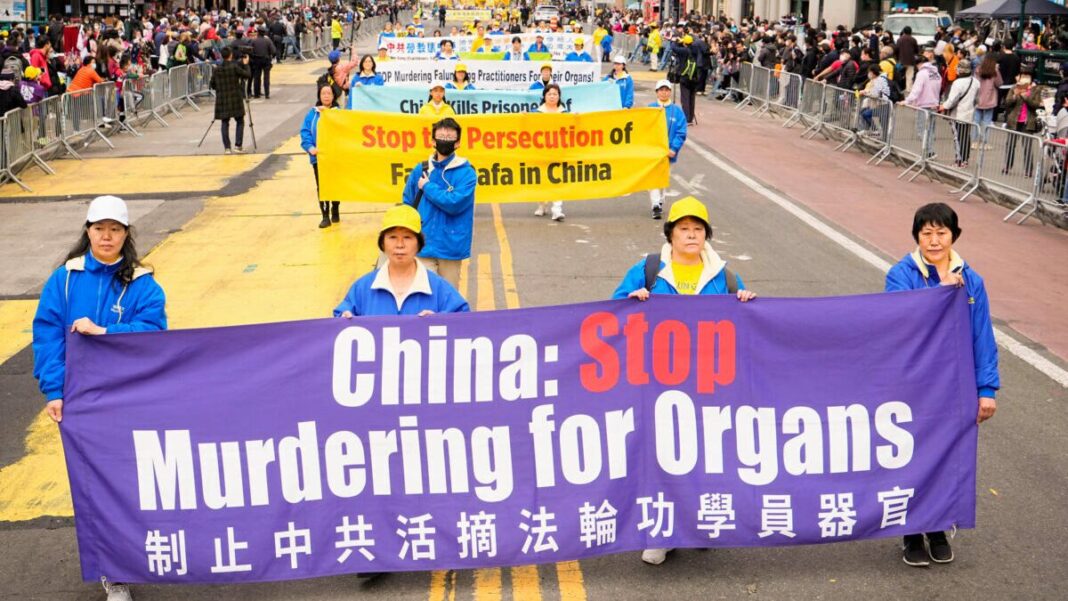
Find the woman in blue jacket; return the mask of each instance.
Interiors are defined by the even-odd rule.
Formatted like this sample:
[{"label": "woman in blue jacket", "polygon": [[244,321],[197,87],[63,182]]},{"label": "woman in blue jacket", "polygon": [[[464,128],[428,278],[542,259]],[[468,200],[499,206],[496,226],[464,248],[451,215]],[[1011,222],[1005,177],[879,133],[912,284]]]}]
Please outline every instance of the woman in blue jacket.
[{"label": "woman in blue jacket", "polygon": [[385,85],[384,78],[376,72],[377,66],[373,56],[367,55],[360,60],[359,70],[353,77],[350,82],[350,90],[348,105],[348,109],[353,109],[353,99],[354,95],[350,91],[360,85],[369,85],[380,86]]},{"label": "woman in blue jacket", "polygon": [[[687,136],[687,119],[682,109],[672,102],[672,83],[665,79],[660,79],[656,84],[655,91],[658,99],[648,106],[653,107],[659,107],[664,109],[667,122],[668,134],[669,157],[671,165],[675,163]],[[666,189],[652,189],[650,193],[650,199],[652,218],[658,221],[662,216],[663,199],[666,195]]]},{"label": "woman in blue jacket", "polygon": [[[727,269],[725,261],[721,259],[708,242],[712,236],[707,208],[692,195],[673,203],[664,229],[666,241],[658,257],[646,257],[630,268],[611,297],[617,299],[632,297],[644,301],[652,294],[680,294],[689,295],[734,294],[739,301],[746,302],[756,297],[755,293],[746,289],[740,277]],[[656,277],[647,283],[647,265],[652,262],[650,274]]]},{"label": "woman in blue jacket", "polygon": [[55,270],[45,284],[33,322],[34,376],[47,400],[46,412],[57,423],[62,420],[65,376],[65,339],[69,332],[93,335],[163,330],[167,327],[164,292],[152,276],[152,272],[140,263],[129,224],[128,210],[124,201],[114,196],[102,196],[92,200],[81,236],[60,267]]},{"label": "woman in blue jacket", "polygon": [[[709,242],[712,236],[707,208],[691,195],[672,204],[664,230],[667,243],[663,245],[659,256],[652,255],[643,259],[630,268],[613,294],[614,299],[635,298],[642,302],[648,300],[651,294],[684,295],[733,294],[740,302],[748,302],[758,295],[746,289],[740,277],[727,269],[726,264],[712,248]],[[644,562],[655,565],[663,564],[670,549],[645,549],[641,557]]]},{"label": "woman in blue jacket", "polygon": [[[308,155],[314,174],[317,191],[317,199],[319,196],[319,177],[317,161],[319,151],[317,147],[317,127],[322,111],[338,108],[337,100],[332,86],[323,86],[318,89],[316,105],[308,112],[303,122],[301,130],[301,147]],[[324,201],[320,199],[319,206],[322,218],[318,228],[325,228],[340,221],[338,201]]]},{"label": "woman in blue jacket", "polygon": [[626,68],[626,58],[621,54],[615,57],[613,61],[613,71],[604,77],[604,81],[613,81],[618,86],[620,93],[622,107],[627,109],[632,108],[634,101],[634,85],[633,80]]},{"label": "woman in blue jacket", "polygon": [[416,257],[425,244],[419,211],[409,205],[401,204],[386,210],[378,238],[378,246],[386,258],[385,264],[360,278],[352,285],[344,299],[334,310],[334,316],[347,318],[374,315],[427,315],[435,313],[469,312],[468,303],[448,282],[425,267]]},{"label": "woman in blue jacket", "polygon": [[[912,234],[918,246],[914,251],[901,259],[887,274],[885,288],[887,292],[930,288],[942,285],[964,287],[968,293],[978,406],[977,423],[981,423],[993,416],[997,409],[995,395],[1000,386],[997,349],[990,314],[989,303],[983,280],[952,248],[961,233],[956,212],[945,203],[932,203],[921,207],[915,212]],[[920,567],[929,565],[931,560],[937,563],[950,563],[953,559],[953,553],[944,532],[927,532],[904,536],[903,559],[906,564]]]}]

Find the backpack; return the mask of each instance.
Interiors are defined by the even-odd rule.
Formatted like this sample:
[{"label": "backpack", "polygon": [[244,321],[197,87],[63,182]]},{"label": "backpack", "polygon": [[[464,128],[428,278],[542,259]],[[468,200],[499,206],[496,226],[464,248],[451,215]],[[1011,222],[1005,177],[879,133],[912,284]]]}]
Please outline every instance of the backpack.
[{"label": "backpack", "polygon": [[173,60],[178,63],[184,63],[187,58],[187,47],[183,44],[178,44],[176,48],[174,53]]},{"label": "backpack", "polygon": [[896,77],[892,79],[887,78],[885,74],[879,76],[887,79],[889,90],[889,100],[893,103],[897,103],[904,100],[904,95]]},{"label": "backpack", "polygon": [[[653,253],[649,253],[646,257],[644,267],[644,281],[646,290],[650,292],[655,283],[656,279],[660,269],[660,251]],[[739,289],[736,275],[729,268],[724,268],[724,272],[726,280],[728,293],[733,295],[737,293]]]}]

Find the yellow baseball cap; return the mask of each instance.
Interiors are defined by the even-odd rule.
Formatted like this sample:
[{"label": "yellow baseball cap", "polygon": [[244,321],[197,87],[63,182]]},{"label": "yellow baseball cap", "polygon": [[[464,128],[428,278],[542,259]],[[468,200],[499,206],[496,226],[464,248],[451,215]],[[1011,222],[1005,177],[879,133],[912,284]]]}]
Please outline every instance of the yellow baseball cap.
[{"label": "yellow baseball cap", "polygon": [[547,68],[548,68],[551,72],[553,68],[551,62],[545,62],[543,63],[542,63],[539,69],[539,72]]},{"label": "yellow baseball cap", "polygon": [[708,211],[705,205],[693,196],[689,196],[672,203],[667,221],[673,223],[685,217],[694,217],[700,219],[706,224],[710,223]]},{"label": "yellow baseball cap", "polygon": [[691,35],[687,34],[682,37],[682,43],[687,45],[693,43],[693,38]]},{"label": "yellow baseball cap", "polygon": [[584,46],[584,41],[582,37],[576,37],[574,40],[574,45],[577,46]]},{"label": "yellow baseball cap", "polygon": [[395,227],[403,227],[417,234],[421,232],[421,217],[417,210],[412,206],[405,204],[400,204],[389,208],[384,214],[383,221],[379,232],[384,232]]},{"label": "yellow baseball cap", "polygon": [[26,67],[24,71],[24,78],[32,80],[38,77],[42,72],[42,70],[36,67],[31,65]]},{"label": "yellow baseball cap", "polygon": [[463,62],[458,62],[455,66],[455,67],[454,71],[458,72],[460,71],[467,72],[468,70],[466,64],[462,63]]}]

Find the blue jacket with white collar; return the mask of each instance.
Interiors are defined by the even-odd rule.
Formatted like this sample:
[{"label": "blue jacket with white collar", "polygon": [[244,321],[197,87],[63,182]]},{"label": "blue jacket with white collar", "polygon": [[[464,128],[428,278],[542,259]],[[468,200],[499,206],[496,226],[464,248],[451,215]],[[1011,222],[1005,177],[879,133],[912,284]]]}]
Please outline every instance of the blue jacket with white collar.
[{"label": "blue jacket with white collar", "polygon": [[407,294],[399,298],[395,295],[389,283],[388,266],[384,266],[360,277],[350,288],[344,299],[334,310],[334,316],[339,317],[346,310],[357,316],[390,315],[417,315],[425,309],[437,313],[469,312],[469,304],[447,281],[419,264],[416,280]]},{"label": "blue jacket with white collar", "polygon": [[73,322],[86,316],[96,324],[106,328],[107,334],[163,330],[167,328],[164,292],[147,268],[136,268],[131,283],[124,285],[114,276],[121,263],[106,265],[96,260],[91,253],[68,261],[53,272],[43,288],[33,323],[34,376],[39,382],[40,389],[48,401],[62,398],[65,379],[65,340]]},{"label": "blue jacket with white collar", "polygon": [[[1000,388],[997,345],[994,336],[988,299],[983,280],[955,251],[951,251],[950,270],[961,274],[964,280],[968,297],[972,334],[976,381],[979,397],[995,398],[996,391]],[[918,250],[902,258],[887,274],[885,286],[886,292],[932,288],[941,285],[937,269],[925,262]]]}]

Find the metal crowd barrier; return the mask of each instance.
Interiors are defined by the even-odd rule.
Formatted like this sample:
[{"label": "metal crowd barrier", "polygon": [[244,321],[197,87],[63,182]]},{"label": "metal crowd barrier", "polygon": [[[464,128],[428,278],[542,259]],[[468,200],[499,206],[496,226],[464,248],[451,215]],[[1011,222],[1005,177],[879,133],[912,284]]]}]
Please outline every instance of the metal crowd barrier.
[{"label": "metal crowd barrier", "polygon": [[753,115],[784,111],[784,128],[799,123],[806,126],[802,137],[813,137],[818,133],[841,142],[834,149],[844,151],[856,145],[873,154],[867,163],[876,165],[893,155],[908,166],[897,176],[912,181],[922,173],[947,175],[961,182],[956,192],[962,192],[961,202],[981,187],[1022,200],[1004,219],[1020,214],[1019,224],[1041,210],[1068,216],[1068,146],[1000,126],[989,126],[980,130],[973,124],[902,104],[896,105],[888,100],[865,97],[861,93],[834,87],[789,73],[778,72],[743,62],[738,84],[729,87],[725,98],[738,98],[737,110],[752,105],[757,107]]},{"label": "metal crowd barrier", "polygon": [[[167,70],[169,82],[170,105],[174,113],[177,113],[177,109],[184,105],[191,106],[194,110],[199,111],[200,109],[190,97],[190,82],[189,65],[184,65]],[[174,105],[179,102],[179,106]]]},{"label": "metal crowd barrier", "polygon": [[202,62],[188,65],[189,82],[188,87],[188,97],[190,101],[195,104],[195,98],[202,96],[214,96],[214,92],[210,89],[210,82],[214,66],[211,62]]},{"label": "metal crowd barrier", "polygon": [[[742,63],[738,71],[739,77],[737,84],[733,84],[729,85],[723,99],[725,101],[733,97],[741,98],[741,101],[736,108],[740,109],[751,103],[750,93],[753,76],[753,65],[750,63]],[[731,78],[732,83],[734,78]]]},{"label": "metal crowd barrier", "polygon": [[764,67],[753,65],[749,88],[750,92],[748,98],[757,108],[752,115],[758,116],[768,111],[769,103],[771,80],[771,70]]},{"label": "metal crowd barrier", "polygon": [[78,156],[73,147],[74,143],[83,143],[86,147],[94,137],[98,137],[110,146],[114,147],[104,134],[98,128],[93,91],[89,88],[62,95],[62,128],[64,145],[72,155]]},{"label": "metal crowd barrier", "polygon": [[62,96],[52,96],[28,107],[32,114],[34,130],[33,151],[36,158],[43,163],[45,154],[50,156],[61,152],[63,148],[62,111]]}]

